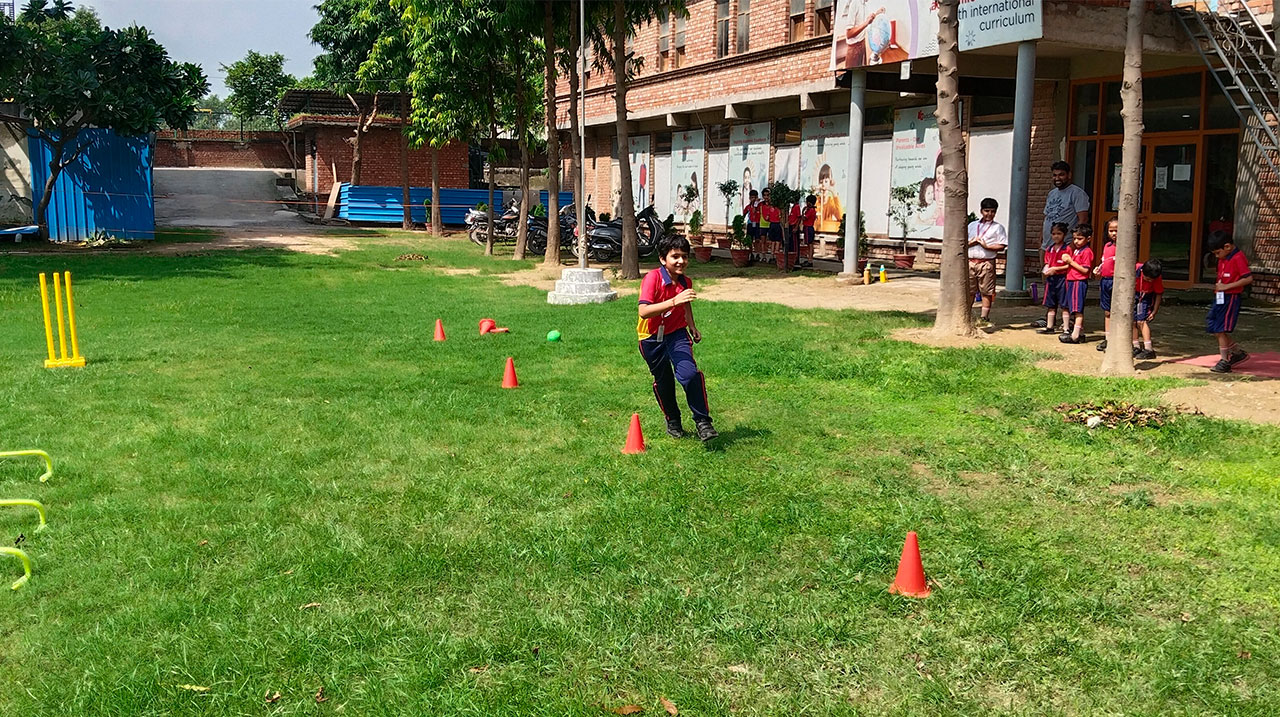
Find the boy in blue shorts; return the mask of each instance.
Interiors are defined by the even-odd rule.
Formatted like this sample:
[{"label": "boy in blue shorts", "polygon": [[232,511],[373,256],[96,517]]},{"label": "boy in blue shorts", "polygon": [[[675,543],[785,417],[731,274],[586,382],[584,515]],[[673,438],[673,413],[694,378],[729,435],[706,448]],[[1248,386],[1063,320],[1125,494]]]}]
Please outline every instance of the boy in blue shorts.
[{"label": "boy in blue shorts", "polygon": [[1151,337],[1150,323],[1155,317],[1161,304],[1163,291],[1162,274],[1162,264],[1159,258],[1151,258],[1147,262],[1137,264],[1136,268],[1135,299],[1133,335],[1133,354],[1135,359],[1148,360],[1156,358]]},{"label": "boy in blue shorts", "polygon": [[1062,334],[1069,330],[1069,315],[1066,311],[1065,288],[1065,274],[1067,267],[1060,263],[1061,256],[1067,250],[1065,242],[1069,232],[1067,224],[1060,222],[1051,224],[1050,243],[1044,248],[1042,272],[1046,282],[1044,298],[1042,303],[1047,309],[1046,319],[1034,325],[1041,327],[1040,334],[1052,334],[1057,333],[1055,328],[1058,310],[1062,307]]},{"label": "boy in blue shorts", "polygon": [[1219,347],[1220,359],[1210,370],[1216,373],[1226,373],[1231,371],[1233,366],[1245,360],[1249,355],[1232,340],[1231,334],[1235,329],[1240,309],[1243,290],[1254,282],[1246,257],[1241,250],[1235,246],[1230,235],[1222,231],[1216,231],[1209,236],[1206,247],[1217,259],[1217,281],[1215,285],[1215,297],[1206,320],[1206,331],[1215,335]]},{"label": "boy in blue shorts", "polygon": [[1068,251],[1063,253],[1058,261],[1067,266],[1066,279],[1066,305],[1072,320],[1072,327],[1070,333],[1065,332],[1059,336],[1059,340],[1064,343],[1077,344],[1087,342],[1083,330],[1083,312],[1087,296],[1088,280],[1093,267],[1094,256],[1091,246],[1092,229],[1088,224],[1078,224],[1073,231],[1072,244]]},{"label": "boy in blue shorts", "polygon": [[1106,351],[1107,341],[1105,337],[1109,332],[1111,313],[1111,305],[1114,282],[1116,244],[1118,236],[1118,219],[1111,219],[1107,225],[1107,238],[1102,250],[1102,255],[1100,263],[1094,270],[1094,275],[1100,277],[1099,288],[1099,304],[1104,313],[1104,338],[1097,347],[1097,351]]},{"label": "boy in blue shorts", "polygon": [[705,442],[717,437],[710,415],[704,375],[698,368],[693,356],[693,344],[702,340],[694,322],[691,303],[697,296],[685,271],[691,249],[687,238],[680,235],[665,235],[658,241],[657,250],[661,266],[651,271],[643,278],[639,298],[639,316],[637,327],[640,351],[653,376],[653,391],[666,420],[668,434],[675,438],[685,437],[674,387],[677,380],[684,388],[687,401],[694,417],[698,438]]}]

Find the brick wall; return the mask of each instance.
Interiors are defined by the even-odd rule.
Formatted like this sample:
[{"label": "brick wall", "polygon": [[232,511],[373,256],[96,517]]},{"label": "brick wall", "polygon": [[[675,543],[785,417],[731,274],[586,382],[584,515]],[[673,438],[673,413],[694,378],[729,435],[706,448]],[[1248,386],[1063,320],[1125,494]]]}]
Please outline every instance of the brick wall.
[{"label": "brick wall", "polygon": [[[1055,133],[1056,97],[1057,82],[1041,80],[1036,82],[1033,100],[1030,167],[1025,248],[1030,249],[1039,249],[1043,238],[1044,207],[1049,192],[1053,187],[1050,177],[1050,165],[1062,158],[1058,156],[1058,138]],[[1027,257],[1025,267],[1029,275],[1038,272],[1042,263],[1038,253],[1036,257]]]},{"label": "brick wall", "polygon": [[[305,131],[305,172],[301,184],[305,191],[317,191],[322,194],[328,193],[333,185],[335,169],[338,182],[349,182],[351,178],[351,163],[353,148],[348,141],[353,135],[353,128],[320,126]],[[400,168],[400,130],[396,127],[372,127],[361,142],[362,155],[361,184],[371,186],[397,186],[401,185]],[[460,142],[452,142],[439,149],[439,183],[441,187],[466,188],[470,187],[469,156],[468,145]],[[409,151],[410,186],[427,187],[431,185],[431,151],[428,147]],[[315,162],[319,165],[318,188],[312,189]],[[316,156],[312,157],[309,151],[313,139],[316,146]]]},{"label": "brick wall", "polygon": [[277,132],[246,132],[242,135],[239,131],[216,130],[191,130],[184,132],[170,131],[156,132],[155,167],[215,167],[258,168],[291,168],[290,157],[282,142],[282,135]]}]

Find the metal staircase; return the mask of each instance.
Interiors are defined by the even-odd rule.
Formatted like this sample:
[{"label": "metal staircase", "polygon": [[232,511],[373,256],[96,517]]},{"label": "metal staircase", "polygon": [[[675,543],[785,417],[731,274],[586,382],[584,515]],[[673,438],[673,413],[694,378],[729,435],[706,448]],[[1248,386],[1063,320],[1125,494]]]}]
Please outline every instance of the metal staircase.
[{"label": "metal staircase", "polygon": [[1174,6],[1174,13],[1179,23],[1191,38],[1212,76],[1241,119],[1244,138],[1254,144],[1275,175],[1280,176],[1280,138],[1277,134],[1280,117],[1280,86],[1272,65],[1276,57],[1276,47],[1273,39],[1246,2],[1238,0],[1224,0],[1210,4],[1209,0],[1194,0]]}]

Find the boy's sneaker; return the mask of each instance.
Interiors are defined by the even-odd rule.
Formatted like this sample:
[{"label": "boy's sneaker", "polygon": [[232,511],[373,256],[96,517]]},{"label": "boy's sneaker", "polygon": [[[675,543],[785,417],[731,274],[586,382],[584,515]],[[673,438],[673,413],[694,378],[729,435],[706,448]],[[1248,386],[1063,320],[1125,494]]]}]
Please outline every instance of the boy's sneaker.
[{"label": "boy's sneaker", "polygon": [[1138,355],[1144,351],[1144,349],[1138,346],[1134,346],[1132,349],[1133,356],[1136,358]]},{"label": "boy's sneaker", "polygon": [[1043,326],[1036,332],[1044,335],[1050,335],[1058,333],[1056,329],[1052,327],[1047,326]]},{"label": "boy's sneaker", "polygon": [[1031,326],[1038,329],[1047,327],[1047,321],[1043,319],[1039,319],[1032,322]]},{"label": "boy's sneaker", "polygon": [[993,326],[992,322],[988,319],[979,317],[979,318],[975,320],[974,324],[976,328],[983,329],[989,328]]},{"label": "boy's sneaker", "polygon": [[696,422],[696,428],[697,436],[702,442],[706,442],[718,437],[718,433],[714,428],[710,420]]},{"label": "boy's sneaker", "polygon": [[1099,344],[1096,348],[1096,350],[1101,352],[1106,350],[1107,346],[1107,340],[1104,338]]},{"label": "boy's sneaker", "polygon": [[668,420],[666,426],[666,430],[669,436],[676,438],[683,438],[687,435],[682,426],[681,422],[677,420],[672,421]]},{"label": "boy's sneaker", "polygon": [[1059,341],[1063,343],[1072,344],[1079,344],[1086,343],[1087,339],[1083,333],[1078,338],[1069,333],[1064,333],[1059,335]]},{"label": "boy's sneaker", "polygon": [[1151,360],[1156,358],[1158,356],[1154,350],[1148,350],[1144,349],[1135,354],[1134,358],[1142,360]]},{"label": "boy's sneaker", "polygon": [[1232,371],[1231,364],[1227,359],[1220,359],[1214,366],[1210,368],[1210,371],[1216,373],[1227,373]]},{"label": "boy's sneaker", "polygon": [[1229,363],[1233,366],[1247,359],[1249,354],[1243,350],[1236,350],[1230,356]]}]

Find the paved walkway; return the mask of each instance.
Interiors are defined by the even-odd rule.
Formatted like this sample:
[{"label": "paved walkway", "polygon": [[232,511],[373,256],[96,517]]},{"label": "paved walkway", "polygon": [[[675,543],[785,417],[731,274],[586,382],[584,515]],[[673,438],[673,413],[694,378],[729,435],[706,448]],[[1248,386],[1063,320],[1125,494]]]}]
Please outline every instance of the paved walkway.
[{"label": "paved walkway", "polygon": [[297,229],[308,226],[296,213],[282,208],[276,189],[276,178],[288,175],[288,170],[262,169],[165,168],[154,169],[157,224],[161,226],[272,229]]}]

